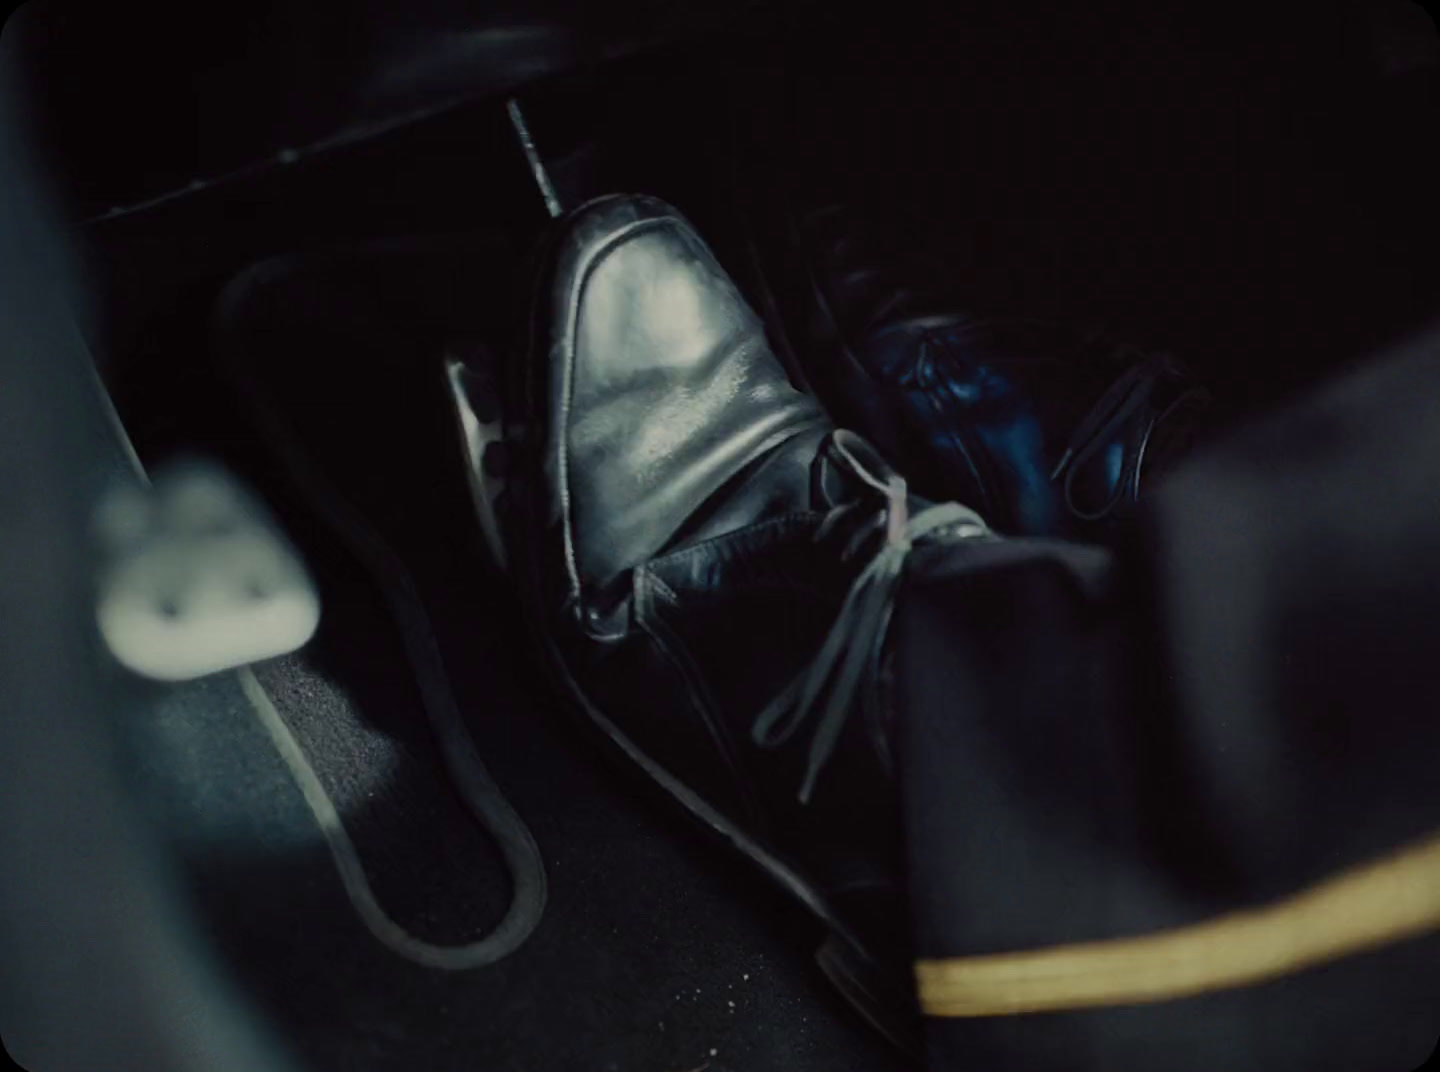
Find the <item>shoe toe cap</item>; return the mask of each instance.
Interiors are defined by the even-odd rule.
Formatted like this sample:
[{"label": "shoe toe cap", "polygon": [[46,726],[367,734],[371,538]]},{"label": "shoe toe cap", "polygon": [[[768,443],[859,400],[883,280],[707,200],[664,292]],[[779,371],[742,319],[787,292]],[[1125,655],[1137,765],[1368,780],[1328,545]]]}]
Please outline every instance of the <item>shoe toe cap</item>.
[{"label": "shoe toe cap", "polygon": [[652,198],[617,196],[579,209],[564,233],[549,291],[554,305],[546,312],[549,349],[548,446],[555,489],[567,531],[576,586],[600,584],[657,553],[695,511],[778,433],[816,416],[813,402],[793,389],[765,340],[763,326],[699,236],[676,210]]}]

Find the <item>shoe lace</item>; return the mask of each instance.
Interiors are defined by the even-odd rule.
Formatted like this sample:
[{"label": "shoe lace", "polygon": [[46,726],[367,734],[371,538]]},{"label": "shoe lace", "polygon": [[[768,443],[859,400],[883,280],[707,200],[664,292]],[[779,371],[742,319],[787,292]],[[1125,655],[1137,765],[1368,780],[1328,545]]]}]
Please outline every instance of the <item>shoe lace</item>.
[{"label": "shoe lace", "polygon": [[[838,434],[834,445],[843,462],[871,488],[884,496],[884,504],[841,554],[851,555],[884,520],[884,542],[855,578],[831,628],[815,656],[761,712],[752,726],[752,738],[759,747],[775,748],[792,739],[817,711],[804,778],[797,797],[803,804],[810,800],[817,778],[834,751],[866,681],[877,681],[886,635],[910,553],[917,544],[945,539],[969,539],[989,534],[989,528],[976,512],[955,502],[932,504],[910,516],[906,481],[892,472],[882,479],[863,465]],[[851,503],[832,510],[816,532],[817,541],[825,539],[844,519],[853,518],[859,504]]]},{"label": "shoe lace", "polygon": [[1134,417],[1153,405],[1153,399],[1162,381],[1178,372],[1175,358],[1161,352],[1133,364],[1110,384],[1080,422],[1050,476],[1051,481],[1063,479],[1063,501],[1075,516],[1084,521],[1098,521],[1110,515],[1128,493],[1138,494],[1139,473],[1150,437],[1156,427],[1182,406],[1198,403],[1209,395],[1203,388],[1190,387],[1150,420],[1138,449],[1126,451],[1122,470],[1108,498],[1098,510],[1086,510],[1076,502],[1074,484],[1077,476],[1108,447]]}]

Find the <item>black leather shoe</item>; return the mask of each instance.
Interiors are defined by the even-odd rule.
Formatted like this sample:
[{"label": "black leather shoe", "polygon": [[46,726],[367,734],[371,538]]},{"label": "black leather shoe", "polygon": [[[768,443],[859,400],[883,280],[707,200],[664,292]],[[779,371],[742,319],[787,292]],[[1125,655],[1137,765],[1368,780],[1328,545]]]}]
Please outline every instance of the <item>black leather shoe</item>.
[{"label": "black leather shoe", "polygon": [[850,1001],[901,1046],[914,1047],[915,1025],[901,869],[898,803],[891,781],[889,713],[880,692],[885,624],[906,548],[935,537],[980,537],[984,522],[959,506],[934,507],[906,496],[903,483],[859,437],[835,429],[816,401],[792,387],[751,311],[703,242],[675,210],[649,198],[614,197],[591,203],[560,223],[543,258],[528,352],[518,354],[505,398],[511,481],[502,521],[513,576],[549,665],[568,697],[607,741],[703,823],[765,871],[825,925],[821,965]]},{"label": "black leather shoe", "polygon": [[927,496],[963,501],[981,511],[997,529],[1016,535],[1099,538],[1132,513],[1146,485],[1188,449],[1210,398],[1184,364],[1168,353],[1145,353],[1043,322],[978,314],[968,302],[954,266],[927,259],[874,221],[874,213],[843,202],[800,208],[778,196],[762,196],[750,207],[750,237],[764,306],[772,317],[781,354],[841,422],[867,435]]}]

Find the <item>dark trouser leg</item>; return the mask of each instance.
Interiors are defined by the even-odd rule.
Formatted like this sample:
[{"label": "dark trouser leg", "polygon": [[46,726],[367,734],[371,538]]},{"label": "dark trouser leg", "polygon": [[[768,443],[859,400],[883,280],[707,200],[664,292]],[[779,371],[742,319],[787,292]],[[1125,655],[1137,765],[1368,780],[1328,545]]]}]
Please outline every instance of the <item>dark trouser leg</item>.
[{"label": "dark trouser leg", "polygon": [[[919,975],[936,1068],[1244,1070],[1414,1069],[1430,1055],[1440,1031],[1440,778],[1440,725],[1433,708],[1440,691],[1440,333],[1433,333],[1199,456],[1153,498],[1141,541],[1121,553],[1037,541],[955,547],[913,556],[911,583],[897,610],[894,647]],[[1033,959],[971,960],[1026,951],[1047,953]],[[1093,943],[1062,959],[1049,954],[1076,943]]]}]

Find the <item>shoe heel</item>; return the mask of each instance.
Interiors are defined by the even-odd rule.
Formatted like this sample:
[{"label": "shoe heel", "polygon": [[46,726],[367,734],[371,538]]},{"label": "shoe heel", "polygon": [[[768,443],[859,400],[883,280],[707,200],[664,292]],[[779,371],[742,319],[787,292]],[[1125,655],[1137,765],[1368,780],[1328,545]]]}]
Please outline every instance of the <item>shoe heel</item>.
[{"label": "shoe heel", "polygon": [[826,977],[847,1002],[898,1048],[917,1061],[923,1058],[921,1018],[909,981],[900,979],[857,950],[851,943],[832,933],[815,952],[816,962]]}]

